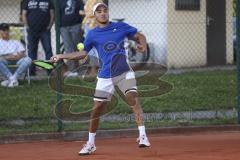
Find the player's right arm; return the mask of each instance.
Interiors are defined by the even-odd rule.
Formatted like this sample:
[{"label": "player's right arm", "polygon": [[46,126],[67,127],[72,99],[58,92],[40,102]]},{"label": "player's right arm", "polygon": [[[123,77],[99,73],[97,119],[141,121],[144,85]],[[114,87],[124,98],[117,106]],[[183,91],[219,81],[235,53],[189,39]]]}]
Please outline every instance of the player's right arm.
[{"label": "player's right arm", "polygon": [[63,59],[74,60],[78,60],[82,59],[87,58],[87,53],[92,49],[93,45],[93,37],[91,31],[90,31],[87,36],[84,42],[84,50],[80,51],[72,52],[73,53],[60,54],[56,55],[52,57],[51,56],[51,61],[55,62],[59,62],[58,61]]},{"label": "player's right arm", "polygon": [[54,62],[57,62],[64,59],[71,60],[78,60],[86,58],[87,54],[87,52],[85,51],[78,51],[80,52],[75,52],[64,54],[60,54],[52,56],[50,60]]}]

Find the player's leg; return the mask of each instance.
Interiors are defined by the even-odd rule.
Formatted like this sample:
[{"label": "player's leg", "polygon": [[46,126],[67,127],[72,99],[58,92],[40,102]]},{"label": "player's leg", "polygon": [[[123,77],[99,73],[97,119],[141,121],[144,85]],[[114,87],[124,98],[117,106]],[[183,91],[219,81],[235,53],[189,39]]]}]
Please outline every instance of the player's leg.
[{"label": "player's leg", "polygon": [[143,126],[144,124],[143,111],[138,99],[137,92],[132,90],[132,91],[127,92],[125,95],[126,100],[128,104],[131,108],[132,109],[135,116],[135,120],[138,126]]},{"label": "player's leg", "polygon": [[135,116],[135,119],[138,126],[139,132],[139,139],[138,137],[139,143],[139,147],[149,147],[150,145],[150,144],[146,135],[145,127],[144,124],[143,111],[138,99],[137,89],[135,76],[134,73],[135,72],[130,71],[120,76],[121,81],[118,81],[117,85],[122,92],[125,96],[126,101],[128,104],[132,109]]},{"label": "player's leg", "polygon": [[111,79],[104,79],[98,78],[98,81],[96,86],[96,90],[94,96],[94,102],[93,109],[91,115],[90,123],[89,128],[89,136],[88,141],[81,150],[80,149],[79,155],[88,155],[95,151],[96,150],[95,143],[95,138],[97,129],[98,129],[100,117],[102,112],[108,101],[110,101],[113,93],[114,91],[114,87]]},{"label": "player's leg", "polygon": [[[92,110],[90,122],[89,127],[89,132],[92,133],[96,133],[97,129],[98,129],[100,117],[103,110],[107,103],[108,102],[102,101],[94,101],[93,110]],[[95,141],[90,141],[93,142]]]},{"label": "player's leg", "polygon": [[135,120],[138,126],[139,134],[139,138],[137,140],[139,143],[139,147],[149,147],[150,145],[150,144],[147,137],[144,124],[143,112],[142,108],[138,99],[137,92],[133,91],[129,91],[129,92],[125,94],[126,100],[129,105],[132,109],[135,117]]},{"label": "player's leg", "polygon": [[106,103],[107,102],[101,101],[94,101],[93,110],[92,110],[90,122],[89,127],[89,135],[87,143],[84,146],[81,150],[80,149],[79,155],[83,156],[84,155],[88,155],[92,153],[96,150],[95,141],[96,132],[98,128],[99,124],[99,120],[100,120],[101,113]]}]

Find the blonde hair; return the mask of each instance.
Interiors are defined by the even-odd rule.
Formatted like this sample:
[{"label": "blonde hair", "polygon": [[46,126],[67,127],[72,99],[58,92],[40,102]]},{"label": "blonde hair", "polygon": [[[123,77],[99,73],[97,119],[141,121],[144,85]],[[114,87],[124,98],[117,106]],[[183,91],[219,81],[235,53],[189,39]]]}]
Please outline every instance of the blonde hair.
[{"label": "blonde hair", "polygon": [[96,22],[95,18],[93,14],[93,10],[92,10],[94,5],[97,3],[103,3],[103,1],[101,0],[87,0],[85,5],[84,8],[85,13],[85,17],[82,23],[83,25],[87,25],[86,24],[91,28],[95,28],[96,26]]}]

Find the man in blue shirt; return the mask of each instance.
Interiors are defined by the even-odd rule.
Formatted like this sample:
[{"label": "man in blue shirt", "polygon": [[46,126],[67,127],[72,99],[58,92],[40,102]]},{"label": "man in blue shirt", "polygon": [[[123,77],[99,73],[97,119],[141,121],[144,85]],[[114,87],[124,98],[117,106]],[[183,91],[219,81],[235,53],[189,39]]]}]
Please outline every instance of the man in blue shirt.
[{"label": "man in blue shirt", "polygon": [[110,101],[115,89],[114,86],[118,86],[118,87],[125,96],[128,104],[133,110],[137,124],[138,124],[139,134],[138,143],[139,141],[139,147],[149,147],[150,144],[146,135],[145,128],[143,120],[143,112],[138,99],[137,92],[136,82],[134,73],[129,66],[127,62],[126,53],[124,47],[124,38],[132,38],[138,43],[137,48],[140,52],[145,52],[147,47],[146,40],[145,36],[136,31],[137,29],[125,23],[121,22],[116,23],[109,21],[109,15],[108,6],[103,3],[97,3],[93,8],[93,12],[98,24],[98,27],[90,31],[87,36],[84,42],[85,51],[61,55],[52,56],[51,60],[56,62],[63,59],[81,59],[86,57],[88,53],[94,46],[98,52],[99,59],[100,63],[100,68],[98,74],[98,79],[94,96],[94,103],[93,110],[91,116],[89,131],[89,138],[87,144],[80,150],[79,155],[87,155],[93,153],[96,149],[94,142],[96,133],[99,123],[99,116],[104,107],[108,101]]},{"label": "man in blue shirt", "polygon": [[[83,12],[84,5],[82,1],[83,0],[60,0],[60,28],[61,34],[64,45],[65,53],[70,53],[76,51],[77,51],[77,47],[76,47],[78,43],[82,42],[81,29],[81,25],[83,18],[84,10]],[[67,76],[73,75],[71,76],[78,75],[78,74],[76,69],[80,66],[77,60],[69,60],[67,63],[68,69],[70,70],[70,74]]]},{"label": "man in blue shirt", "polygon": [[[48,61],[50,59],[53,54],[52,55],[51,39],[51,35],[50,31],[54,21],[54,14],[53,5],[51,1],[52,0],[24,0],[23,3],[23,10],[22,15],[23,21],[25,24],[27,28],[28,36],[27,35],[28,43],[28,53],[29,57],[33,60],[34,60],[38,59],[37,58],[38,45],[40,39],[45,52],[46,58]],[[30,72],[31,75],[35,75],[35,66],[32,66]]]}]

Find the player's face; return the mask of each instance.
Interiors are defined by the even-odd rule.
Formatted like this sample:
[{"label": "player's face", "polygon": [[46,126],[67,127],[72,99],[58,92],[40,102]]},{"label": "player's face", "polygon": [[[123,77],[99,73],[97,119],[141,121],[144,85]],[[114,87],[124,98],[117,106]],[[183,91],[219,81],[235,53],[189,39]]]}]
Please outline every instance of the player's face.
[{"label": "player's face", "polygon": [[9,31],[7,30],[0,30],[0,37],[3,39],[9,39]]},{"label": "player's face", "polygon": [[98,22],[99,23],[104,24],[108,23],[109,19],[109,13],[108,8],[107,8],[104,6],[99,6],[95,12],[95,17]]}]

